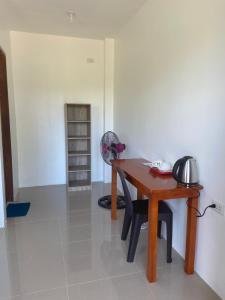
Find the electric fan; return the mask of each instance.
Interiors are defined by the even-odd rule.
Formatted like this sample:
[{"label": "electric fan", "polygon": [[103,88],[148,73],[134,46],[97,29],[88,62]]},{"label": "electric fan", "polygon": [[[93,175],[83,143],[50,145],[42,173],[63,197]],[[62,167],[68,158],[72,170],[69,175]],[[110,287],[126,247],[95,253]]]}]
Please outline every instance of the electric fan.
[{"label": "electric fan", "polygon": [[[107,131],[103,136],[101,140],[101,145],[100,143],[102,157],[105,162],[106,163],[111,166],[112,165],[111,160],[114,159],[118,159],[120,158],[120,154],[124,151],[126,147],[125,144],[120,143],[119,139],[115,133],[111,131]],[[98,200],[99,207],[100,206],[104,208],[111,209],[111,195],[107,195],[102,197]],[[125,200],[123,196],[117,196],[117,209],[121,209],[125,208],[126,205]]]}]

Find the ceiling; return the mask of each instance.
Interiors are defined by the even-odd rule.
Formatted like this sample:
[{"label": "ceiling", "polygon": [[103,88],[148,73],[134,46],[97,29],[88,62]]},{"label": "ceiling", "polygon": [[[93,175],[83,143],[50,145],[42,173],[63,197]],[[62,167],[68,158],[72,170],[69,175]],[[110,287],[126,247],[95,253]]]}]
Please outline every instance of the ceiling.
[{"label": "ceiling", "polygon": [[[102,39],[106,37],[115,37],[119,30],[140,7],[146,0],[0,0],[0,29],[7,29],[11,30],[42,33],[81,37],[90,38]],[[65,12],[72,9],[76,14],[74,21],[70,23],[69,18]]]}]

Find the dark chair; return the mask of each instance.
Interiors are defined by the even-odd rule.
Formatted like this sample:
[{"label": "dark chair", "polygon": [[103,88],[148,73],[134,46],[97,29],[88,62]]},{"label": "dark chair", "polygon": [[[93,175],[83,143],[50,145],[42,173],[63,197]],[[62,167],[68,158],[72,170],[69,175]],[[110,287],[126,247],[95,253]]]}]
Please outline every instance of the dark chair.
[{"label": "dark chair", "polygon": [[[129,248],[127,258],[127,262],[133,262],[137,246],[139,236],[142,224],[148,222],[148,200],[138,200],[132,201],[131,197],[125,178],[126,178],[125,174],[122,170],[118,168],[117,170],[120,177],[123,188],[126,204],[124,219],[121,238],[121,239],[126,241],[129,230],[131,223],[132,223],[131,233],[130,237]],[[172,262],[172,234],[173,218],[173,214],[171,210],[165,202],[161,201],[159,202],[158,219],[158,237],[161,238],[161,229],[162,221],[166,222],[167,238],[167,262],[170,263]]]}]

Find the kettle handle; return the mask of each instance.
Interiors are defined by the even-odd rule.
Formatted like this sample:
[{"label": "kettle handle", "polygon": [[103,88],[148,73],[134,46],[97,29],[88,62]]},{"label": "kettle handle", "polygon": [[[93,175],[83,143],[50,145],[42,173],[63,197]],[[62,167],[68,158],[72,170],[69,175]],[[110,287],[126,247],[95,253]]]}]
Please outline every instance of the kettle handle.
[{"label": "kettle handle", "polygon": [[174,165],[173,168],[172,172],[173,176],[174,177],[176,181],[180,182],[178,175],[179,170],[180,166],[180,164],[183,159],[182,158],[178,160],[177,160]]}]

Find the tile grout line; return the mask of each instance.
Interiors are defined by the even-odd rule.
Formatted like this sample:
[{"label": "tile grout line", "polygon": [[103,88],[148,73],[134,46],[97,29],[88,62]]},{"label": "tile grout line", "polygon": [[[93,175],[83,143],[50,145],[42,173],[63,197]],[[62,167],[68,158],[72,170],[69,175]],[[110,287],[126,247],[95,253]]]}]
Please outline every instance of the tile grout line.
[{"label": "tile grout line", "polygon": [[16,294],[15,296],[3,298],[0,298],[0,300],[13,300],[17,298],[17,297],[26,296],[34,295],[45,292],[54,291],[60,289],[64,289],[67,287],[65,286],[60,286],[58,287],[46,289],[43,289],[28,293],[24,293]]},{"label": "tile grout line", "polygon": [[[68,242],[68,243],[66,244],[71,245],[75,243],[79,243],[87,241],[93,241],[97,239],[91,238],[87,239],[85,239],[73,241]],[[114,234],[109,237],[120,237],[120,234]],[[99,239],[100,241],[102,240],[100,239]]]},{"label": "tile grout line", "polygon": [[142,271],[135,271],[137,272],[126,273],[118,275],[108,276],[100,278],[94,280],[90,280],[85,282],[79,282],[67,285],[69,286],[67,287],[72,287],[79,286],[83,285],[97,282],[101,281],[108,280],[112,279],[125,277],[137,274],[146,274]]},{"label": "tile grout line", "polygon": [[63,264],[63,268],[65,280],[66,296],[67,300],[69,300],[69,292],[68,279],[66,270],[67,270],[65,257],[64,256],[63,239],[62,229],[59,223],[59,222],[58,220],[58,225],[57,223],[59,230],[60,245],[62,256]]},{"label": "tile grout line", "polygon": [[[51,222],[56,221],[54,222],[61,221],[68,219],[59,215],[59,216],[47,218],[39,218],[31,220],[32,219],[25,220],[27,219],[19,220],[12,220],[8,222],[9,227],[10,226],[14,226],[20,224],[40,223],[45,222]],[[66,213],[67,216],[76,215],[81,216],[86,214],[93,215],[105,215],[103,211],[101,212],[95,211],[97,212],[91,212],[91,210],[87,210],[75,210]],[[2,229],[3,231],[5,230],[3,229]],[[86,223],[85,225],[87,225]],[[28,216],[29,218],[29,215]]]}]

